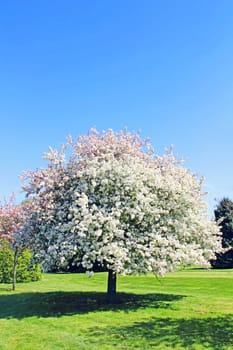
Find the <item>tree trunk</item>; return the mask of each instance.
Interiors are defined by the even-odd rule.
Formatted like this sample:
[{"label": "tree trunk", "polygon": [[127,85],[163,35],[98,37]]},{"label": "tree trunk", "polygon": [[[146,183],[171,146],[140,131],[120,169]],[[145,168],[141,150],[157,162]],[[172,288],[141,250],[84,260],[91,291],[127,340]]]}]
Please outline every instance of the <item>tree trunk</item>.
[{"label": "tree trunk", "polygon": [[107,301],[110,303],[115,301],[116,299],[116,272],[109,270],[108,273],[108,284],[107,297]]},{"label": "tree trunk", "polygon": [[16,285],[17,269],[17,264],[18,252],[18,248],[16,247],[14,251],[14,256],[13,271],[13,279],[12,290],[15,290],[16,289]]}]

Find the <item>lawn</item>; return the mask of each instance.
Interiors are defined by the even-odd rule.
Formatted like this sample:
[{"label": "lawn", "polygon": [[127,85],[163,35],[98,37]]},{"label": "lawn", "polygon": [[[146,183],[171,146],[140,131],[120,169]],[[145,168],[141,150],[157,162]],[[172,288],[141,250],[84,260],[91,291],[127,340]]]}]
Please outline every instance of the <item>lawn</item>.
[{"label": "lawn", "polygon": [[191,269],[169,274],[164,279],[157,279],[152,276],[128,277],[118,276],[118,301],[113,305],[106,304],[105,297],[107,275],[103,273],[97,273],[90,279],[84,274],[43,274],[42,281],[25,284],[18,284],[16,292],[10,291],[10,285],[0,285],[0,350],[39,350],[64,349],[69,350],[104,349],[161,349],[214,349],[218,350],[233,349],[233,270],[211,270]]}]

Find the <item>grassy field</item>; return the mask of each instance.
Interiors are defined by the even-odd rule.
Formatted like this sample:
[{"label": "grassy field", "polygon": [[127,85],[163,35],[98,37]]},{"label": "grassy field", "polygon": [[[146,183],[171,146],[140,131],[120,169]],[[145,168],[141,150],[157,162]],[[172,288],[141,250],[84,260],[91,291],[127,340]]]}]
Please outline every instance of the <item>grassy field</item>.
[{"label": "grassy field", "polygon": [[150,275],[145,277],[118,277],[119,301],[113,305],[106,304],[105,297],[107,275],[103,273],[96,273],[91,279],[82,274],[44,274],[41,282],[18,284],[17,292],[9,291],[10,285],[0,285],[0,350],[7,350],[44,350],[59,349],[73,350],[96,349],[100,350],[111,349],[161,349],[214,349],[218,350],[233,349],[233,270],[210,270],[192,269],[169,274],[163,279],[157,279]]}]

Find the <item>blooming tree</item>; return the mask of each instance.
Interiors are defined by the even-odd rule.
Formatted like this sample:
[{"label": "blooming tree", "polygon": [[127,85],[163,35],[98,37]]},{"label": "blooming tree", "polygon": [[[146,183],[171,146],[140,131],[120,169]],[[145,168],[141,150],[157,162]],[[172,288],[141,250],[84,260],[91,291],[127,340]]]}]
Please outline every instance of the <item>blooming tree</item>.
[{"label": "blooming tree", "polygon": [[[215,258],[215,252],[221,250],[221,240],[219,230],[216,224],[207,220],[207,209],[203,198],[202,181],[188,171],[170,152],[162,156],[156,154],[147,139],[143,139],[136,133],[106,131],[100,134],[93,128],[88,134],[80,137],[74,143],[70,139],[59,151],[51,149],[45,156],[50,161],[46,169],[24,173],[23,189],[33,202],[34,212],[24,229],[24,235],[20,237],[33,247],[35,256],[43,261],[44,268],[48,269],[55,265],[63,266],[72,259],[74,265],[82,265],[91,275],[96,264],[108,271],[108,294],[110,300],[116,296],[116,274],[144,274],[151,271],[156,275],[162,275],[184,264],[200,264],[207,266],[210,259]],[[68,152],[69,156],[68,161],[64,155]]]},{"label": "blooming tree", "polygon": [[32,205],[28,202],[23,202],[22,204],[16,205],[14,201],[14,196],[12,195],[9,200],[5,200],[4,203],[0,203],[0,241],[6,241],[11,243],[16,242],[15,235],[20,234],[29,214]]},{"label": "blooming tree", "polygon": [[16,279],[16,272],[18,252],[19,247],[18,242],[20,242],[19,238],[22,232],[22,230],[29,215],[30,209],[31,211],[31,206],[29,202],[25,202],[17,206],[14,202],[14,196],[12,195],[9,200],[0,205],[0,248],[3,242],[9,242],[14,252],[13,278],[13,290],[15,289]]}]

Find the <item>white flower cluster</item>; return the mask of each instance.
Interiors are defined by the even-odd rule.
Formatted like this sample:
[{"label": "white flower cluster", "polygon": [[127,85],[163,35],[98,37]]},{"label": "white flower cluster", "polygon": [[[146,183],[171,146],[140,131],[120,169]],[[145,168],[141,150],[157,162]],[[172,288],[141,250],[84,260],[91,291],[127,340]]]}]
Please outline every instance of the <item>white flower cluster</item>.
[{"label": "white flower cluster", "polygon": [[150,271],[157,275],[162,275],[184,264],[197,264],[208,265],[208,261],[215,258],[215,252],[221,251],[221,239],[219,229],[215,223],[207,220],[207,211],[203,198],[201,182],[177,162],[171,154],[160,157],[154,154],[148,143],[129,133],[115,133],[111,130],[101,135],[94,131],[80,138],[73,147],[70,160],[65,164],[62,152],[62,165],[59,153],[51,149],[51,155],[47,154],[50,163],[47,169],[28,174],[27,183],[24,188],[27,193],[31,195],[34,211],[24,230],[21,240],[31,245],[36,256],[43,261],[45,268],[64,265],[71,261],[76,265],[80,264],[91,273],[95,264],[122,274],[146,273]]}]

